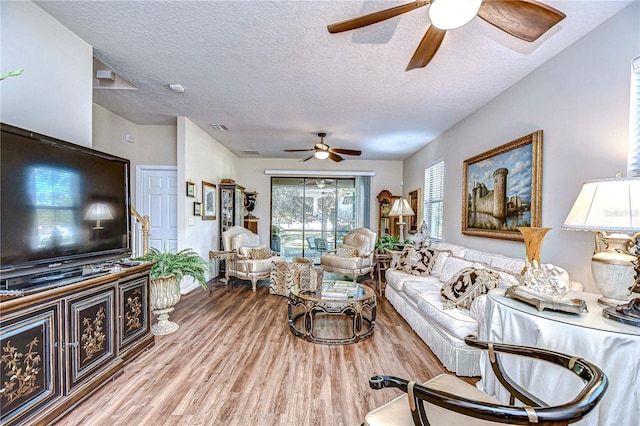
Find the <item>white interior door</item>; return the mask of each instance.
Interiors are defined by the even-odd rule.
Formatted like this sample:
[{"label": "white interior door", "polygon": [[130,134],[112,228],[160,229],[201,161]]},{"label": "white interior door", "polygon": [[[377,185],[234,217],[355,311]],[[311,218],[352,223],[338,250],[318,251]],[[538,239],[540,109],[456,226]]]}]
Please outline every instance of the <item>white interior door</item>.
[{"label": "white interior door", "polygon": [[177,246],[177,169],[172,166],[137,166],[137,180],[136,207],[143,216],[148,215],[150,219],[149,247],[153,247],[162,250],[175,250]]}]

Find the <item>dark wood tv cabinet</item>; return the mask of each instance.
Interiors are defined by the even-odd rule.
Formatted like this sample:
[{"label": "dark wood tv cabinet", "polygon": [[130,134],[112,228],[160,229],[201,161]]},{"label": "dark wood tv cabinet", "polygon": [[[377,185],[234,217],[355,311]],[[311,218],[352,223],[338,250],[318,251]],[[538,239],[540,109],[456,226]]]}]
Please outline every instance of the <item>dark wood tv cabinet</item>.
[{"label": "dark wood tv cabinet", "polygon": [[150,330],[149,277],[151,263],[128,268],[112,267],[107,274],[71,284],[0,301],[0,425],[49,424],[74,407],[120,370],[127,361],[155,342]]}]

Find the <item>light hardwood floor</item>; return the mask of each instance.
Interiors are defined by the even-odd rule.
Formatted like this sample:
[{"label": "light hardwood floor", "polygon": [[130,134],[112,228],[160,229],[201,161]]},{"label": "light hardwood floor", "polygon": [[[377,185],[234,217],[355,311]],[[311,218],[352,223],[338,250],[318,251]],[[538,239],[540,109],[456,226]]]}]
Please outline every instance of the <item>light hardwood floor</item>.
[{"label": "light hardwood floor", "polygon": [[236,281],[231,293],[223,286],[213,286],[211,292],[196,290],[183,297],[170,317],[180,325],[179,331],[167,336],[157,336],[153,347],[126,365],[122,373],[103,387],[60,420],[57,425],[359,425],[368,411],[399,395],[396,389],[371,390],[368,385],[368,377],[377,374],[388,374],[424,381],[446,371],[438,360],[384,298],[378,296],[378,313],[374,333],[368,340],[352,345],[334,346],[309,343],[293,336],[288,327],[286,298],[269,294],[265,280],[255,293],[251,293],[249,281]]}]

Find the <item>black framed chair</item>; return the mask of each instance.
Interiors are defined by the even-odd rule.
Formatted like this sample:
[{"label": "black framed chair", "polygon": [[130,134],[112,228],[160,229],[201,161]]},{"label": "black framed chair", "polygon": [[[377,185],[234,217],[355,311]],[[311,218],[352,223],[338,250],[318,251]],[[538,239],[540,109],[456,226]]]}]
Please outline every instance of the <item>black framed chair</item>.
[{"label": "black framed chair", "polygon": [[[596,406],[603,396],[608,386],[608,379],[600,368],[583,359],[556,352],[536,348],[479,341],[472,335],[464,340],[470,346],[487,350],[493,371],[501,383],[511,393],[510,404],[506,405],[483,393],[474,386],[450,374],[443,374],[421,385],[411,381],[391,376],[374,376],[369,379],[370,387],[374,389],[393,387],[402,390],[405,394],[382,406],[373,410],[366,415],[364,425],[370,426],[389,425],[486,425],[498,423],[519,424],[548,424],[561,425],[573,423],[583,418]],[[498,353],[502,353],[532,358],[549,362],[567,368],[585,382],[583,388],[573,400],[557,406],[550,406],[512,381],[504,371]],[[514,405],[516,398],[523,406]]]}]

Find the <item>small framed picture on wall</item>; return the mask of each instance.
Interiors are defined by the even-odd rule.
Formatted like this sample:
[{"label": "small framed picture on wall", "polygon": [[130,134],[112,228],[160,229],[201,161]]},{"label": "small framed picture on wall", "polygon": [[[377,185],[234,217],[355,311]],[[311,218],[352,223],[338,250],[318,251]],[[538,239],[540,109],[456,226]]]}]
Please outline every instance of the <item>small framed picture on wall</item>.
[{"label": "small framed picture on wall", "polygon": [[202,198],[204,207],[202,220],[216,220],[216,185],[202,180]]},{"label": "small framed picture on wall", "polygon": [[196,197],[196,183],[188,181],[186,184],[186,195],[189,197]]},{"label": "small framed picture on wall", "polygon": [[194,216],[202,216],[202,203],[200,202],[194,202],[193,212]]}]

